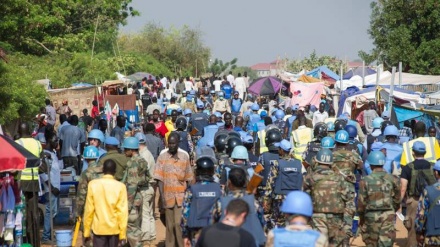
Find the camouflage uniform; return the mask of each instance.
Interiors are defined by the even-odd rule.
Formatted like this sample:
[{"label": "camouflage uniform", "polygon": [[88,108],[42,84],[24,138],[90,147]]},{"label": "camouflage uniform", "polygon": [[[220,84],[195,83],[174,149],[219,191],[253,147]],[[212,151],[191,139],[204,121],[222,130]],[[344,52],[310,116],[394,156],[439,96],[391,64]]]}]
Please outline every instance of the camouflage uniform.
[{"label": "camouflage uniform", "polygon": [[398,178],[385,172],[384,170],[376,170],[371,174],[363,178],[360,182],[360,186],[358,198],[358,210],[361,223],[365,222],[361,229],[362,233],[362,237],[367,247],[374,246],[393,246],[396,235],[394,223],[396,210],[400,208],[400,182]]},{"label": "camouflage uniform", "polygon": [[124,182],[127,188],[127,192],[129,213],[127,229],[127,240],[131,247],[136,247],[143,246],[141,241],[142,237],[141,222],[142,217],[140,215],[142,203],[142,197],[139,191],[142,187],[148,186],[150,175],[148,169],[148,165],[146,161],[138,154],[134,154],[131,158],[127,163],[127,169],[125,172],[122,182]]},{"label": "camouflage uniform", "polygon": [[315,169],[316,163],[314,159],[321,148],[321,142],[316,139],[307,144],[307,147],[305,152],[303,153],[302,158],[303,163],[304,163],[308,164],[307,171],[309,173],[313,171]]},{"label": "camouflage uniform", "polygon": [[351,236],[351,228],[352,218],[355,212],[355,207],[354,202],[355,192],[353,186],[347,186],[342,176],[331,169],[323,166],[318,165],[313,173],[307,174],[304,180],[304,191],[310,194],[313,202],[314,212],[312,219],[312,224],[314,228],[328,237],[330,246],[337,246],[348,240]]},{"label": "camouflage uniform", "polygon": [[92,161],[91,163],[90,161],[88,168],[81,174],[78,185],[77,198],[76,204],[77,206],[77,215],[82,217],[83,216],[86,198],[87,195],[88,183],[94,179],[101,178],[103,175],[103,167],[94,161]]}]

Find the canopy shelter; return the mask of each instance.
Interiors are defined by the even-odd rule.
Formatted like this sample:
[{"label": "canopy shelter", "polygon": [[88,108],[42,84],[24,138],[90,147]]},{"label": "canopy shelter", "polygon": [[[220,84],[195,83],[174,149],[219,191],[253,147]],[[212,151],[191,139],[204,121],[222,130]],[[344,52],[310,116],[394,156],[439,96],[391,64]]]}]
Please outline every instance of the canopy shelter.
[{"label": "canopy shelter", "polygon": [[26,149],[17,143],[1,134],[0,137],[0,147],[1,145],[0,152],[0,172],[11,171],[23,170],[25,168],[37,167],[40,163],[40,158],[35,156]]},{"label": "canopy shelter", "polygon": [[323,82],[311,83],[294,82],[290,83],[290,90],[292,94],[291,105],[293,105],[297,104],[300,106],[305,106],[309,104],[318,107],[321,101],[321,94],[323,94],[324,90],[324,84]]},{"label": "canopy shelter", "polygon": [[[357,67],[355,68],[350,70],[346,73],[343,76],[343,80],[347,80],[353,77],[354,76],[360,76],[362,79],[363,72],[363,68],[361,67]],[[365,67],[365,72],[364,76],[373,75],[371,74],[376,74],[376,71],[368,67]]]},{"label": "canopy shelter", "polygon": [[309,83],[318,82],[320,82],[320,80],[311,76],[303,75],[301,75],[298,79],[298,81]]},{"label": "canopy shelter", "polygon": [[248,88],[248,92],[251,94],[261,96],[269,95],[273,95],[279,92],[281,88],[282,84],[280,79],[276,77],[270,76],[268,77],[262,77],[257,79],[250,84]]},{"label": "canopy shelter", "polygon": [[307,73],[305,74],[319,79],[325,80],[323,79],[335,81],[340,79],[340,76],[338,75],[327,67],[326,65],[315,68]]}]

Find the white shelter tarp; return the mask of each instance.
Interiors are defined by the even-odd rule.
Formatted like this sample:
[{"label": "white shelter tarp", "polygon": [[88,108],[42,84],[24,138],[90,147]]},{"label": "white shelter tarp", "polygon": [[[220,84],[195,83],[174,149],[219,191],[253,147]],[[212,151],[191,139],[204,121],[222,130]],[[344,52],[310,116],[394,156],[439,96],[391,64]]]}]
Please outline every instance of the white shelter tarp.
[{"label": "white shelter tarp", "polygon": [[[369,101],[375,99],[376,94],[376,90],[372,90],[365,93],[357,94],[347,98],[346,99],[344,103],[342,112],[351,112],[352,108],[352,103],[356,101],[357,98],[364,97]],[[410,94],[394,90],[393,95],[396,97],[407,100],[411,102],[418,103],[420,99],[420,95],[416,94]],[[389,93],[389,89],[388,88],[384,88],[382,89],[386,91]]]}]

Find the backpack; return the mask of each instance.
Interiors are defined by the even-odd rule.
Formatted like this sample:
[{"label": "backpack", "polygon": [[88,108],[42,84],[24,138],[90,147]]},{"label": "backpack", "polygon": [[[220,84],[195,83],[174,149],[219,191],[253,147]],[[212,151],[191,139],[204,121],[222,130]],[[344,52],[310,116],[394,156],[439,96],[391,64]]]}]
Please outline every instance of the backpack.
[{"label": "backpack", "polygon": [[411,180],[408,195],[411,196],[416,196],[416,197],[420,196],[423,192],[426,186],[434,184],[436,181],[432,169],[420,169],[416,170],[414,167],[414,163],[412,162],[408,164],[408,167],[411,168]]}]

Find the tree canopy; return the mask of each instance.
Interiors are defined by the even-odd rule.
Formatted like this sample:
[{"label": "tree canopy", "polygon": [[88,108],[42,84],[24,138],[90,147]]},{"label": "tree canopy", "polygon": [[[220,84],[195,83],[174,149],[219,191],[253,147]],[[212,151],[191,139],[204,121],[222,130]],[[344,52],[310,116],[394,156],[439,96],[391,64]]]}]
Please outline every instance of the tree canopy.
[{"label": "tree canopy", "polygon": [[209,67],[208,70],[208,72],[212,73],[213,75],[218,76],[230,72],[227,70],[232,70],[236,69],[237,65],[236,64],[238,60],[235,58],[228,62],[224,62],[221,60],[216,58]]},{"label": "tree canopy", "polygon": [[373,57],[384,63],[387,67],[396,66],[400,60],[403,64],[404,71],[415,73],[428,74],[440,74],[440,60],[438,56],[440,49],[440,15],[440,2],[437,0],[410,0],[406,1],[394,0],[380,0],[371,2],[372,13],[368,32],[373,40],[375,47],[370,54],[361,51],[359,55],[363,58],[369,58]]},{"label": "tree canopy", "polygon": [[298,72],[304,69],[304,70],[309,71],[315,68],[320,66],[325,65],[331,70],[337,72],[340,70],[340,67],[342,63],[344,65],[341,60],[335,57],[325,55],[323,56],[318,56],[314,50],[310,55],[309,57],[305,57],[305,58],[301,60],[297,60],[289,61],[288,66],[287,64],[287,69],[294,72]]}]

